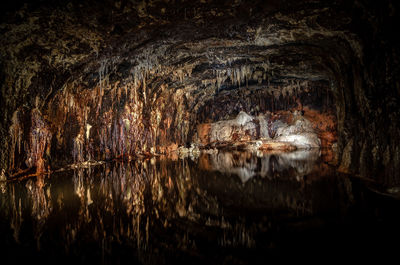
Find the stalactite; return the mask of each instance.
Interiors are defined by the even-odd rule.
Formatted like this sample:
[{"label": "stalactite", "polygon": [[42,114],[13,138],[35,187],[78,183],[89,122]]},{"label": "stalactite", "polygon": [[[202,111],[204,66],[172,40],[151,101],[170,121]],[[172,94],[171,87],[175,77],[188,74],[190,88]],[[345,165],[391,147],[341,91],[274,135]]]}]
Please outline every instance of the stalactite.
[{"label": "stalactite", "polygon": [[84,138],[82,133],[80,132],[73,140],[73,149],[72,154],[74,163],[80,163],[84,161],[84,157],[83,153],[84,147]]},{"label": "stalactite", "polygon": [[9,132],[11,136],[12,141],[11,144],[11,148],[10,155],[11,153],[10,162],[10,169],[14,169],[15,165],[15,161],[16,157],[15,156],[17,151],[19,152],[16,154],[21,154],[21,143],[23,135],[23,126],[20,120],[20,110],[19,112],[18,110],[14,112],[12,119],[12,124],[10,127]]},{"label": "stalactite", "polygon": [[41,112],[37,109],[33,109],[31,113],[31,124],[32,124],[30,132],[30,136],[29,141],[30,139],[29,151],[27,157],[26,163],[28,167],[36,167],[37,172],[43,172],[46,170],[45,165],[45,160],[44,155],[47,148],[50,148],[51,139],[52,133],[51,135],[50,129],[42,117]]}]

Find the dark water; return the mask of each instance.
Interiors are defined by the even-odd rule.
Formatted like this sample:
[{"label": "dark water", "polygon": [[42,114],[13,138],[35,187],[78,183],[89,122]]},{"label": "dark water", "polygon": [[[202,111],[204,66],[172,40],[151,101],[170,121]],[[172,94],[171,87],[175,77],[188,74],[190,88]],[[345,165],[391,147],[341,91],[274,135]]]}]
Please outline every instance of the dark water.
[{"label": "dark water", "polygon": [[127,163],[109,163],[98,166],[64,171],[45,177],[9,183],[1,183],[0,204],[0,264],[24,264],[36,262],[44,264],[267,264],[290,260],[324,263],[330,261],[364,260],[397,258],[400,244],[400,203],[396,198],[377,192],[373,182],[341,175],[321,160],[319,150],[272,155],[228,152],[215,154],[203,154],[197,158],[174,159],[161,157]]}]

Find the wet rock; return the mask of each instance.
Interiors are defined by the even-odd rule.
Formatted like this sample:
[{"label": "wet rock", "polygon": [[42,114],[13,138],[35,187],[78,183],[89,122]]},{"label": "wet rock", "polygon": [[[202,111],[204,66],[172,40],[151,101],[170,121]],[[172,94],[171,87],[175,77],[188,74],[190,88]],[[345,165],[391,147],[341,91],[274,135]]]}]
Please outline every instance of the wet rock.
[{"label": "wet rock", "polygon": [[293,134],[284,136],[280,136],[276,138],[278,142],[279,141],[289,143],[293,145],[298,149],[302,149],[319,148],[320,146],[320,141],[315,133],[301,133],[299,134]]},{"label": "wet rock", "polygon": [[[223,147],[227,148],[255,150],[271,150],[292,151],[298,149],[304,149],[317,148],[321,147],[321,142],[310,121],[305,118],[296,112],[282,116],[282,119],[290,121],[289,125],[286,121],[268,119],[266,115],[260,115],[256,117],[249,115],[242,111],[238,115],[235,119],[231,120],[221,121],[207,125],[202,125],[198,127],[201,132],[199,139],[203,146],[211,143],[215,146]],[[269,137],[264,137],[267,132]],[[271,131],[274,132],[271,138]]]},{"label": "wet rock", "polygon": [[270,134],[269,136],[268,125],[268,116],[260,114],[257,118],[259,122],[260,130],[260,138],[263,139],[267,139],[265,140],[271,139]]},{"label": "wet rock", "polygon": [[[238,3],[211,1],[201,3],[152,1],[148,4],[125,1],[117,4],[91,2],[87,4],[58,2],[48,6],[43,1],[34,5],[17,6],[13,10],[4,9],[0,25],[0,82],[1,88],[0,121],[0,166],[10,174],[26,167],[60,167],[75,161],[100,160],[170,152],[194,142],[203,145],[225,141],[250,141],[280,137],[286,137],[285,141],[303,143],[297,148],[306,148],[318,145],[316,134],[322,147],[330,147],[337,141],[338,161],[349,161],[345,149],[348,142],[353,141],[351,164],[345,166],[352,172],[375,175],[400,175],[399,140],[399,102],[397,65],[400,52],[391,29],[398,17],[396,3],[365,4],[361,1],[351,5],[344,1],[332,2],[298,1]],[[302,112],[314,131],[295,125],[286,112],[296,110]],[[37,125],[45,131],[31,137],[31,111],[38,109],[45,125]]]},{"label": "wet rock", "polygon": [[293,151],[297,149],[296,145],[292,144],[288,142],[282,141],[283,142],[277,141],[268,141],[270,142],[262,143],[260,147],[258,147],[259,150],[263,150],[267,151],[269,150],[288,151]]},{"label": "wet rock", "polygon": [[245,126],[252,122],[254,118],[246,113],[247,112],[241,111],[240,111],[235,120],[236,126]]},{"label": "wet rock", "polygon": [[276,140],[284,142],[290,143],[300,149],[318,148],[321,146],[321,142],[316,133],[312,127],[311,122],[297,113],[294,113],[293,124],[289,125],[283,125],[277,129],[276,136]]},{"label": "wet rock", "polygon": [[349,173],[351,169],[352,162],[353,146],[353,141],[351,141],[347,143],[346,146],[343,151],[341,162],[339,167],[339,171],[346,172],[344,173]]}]

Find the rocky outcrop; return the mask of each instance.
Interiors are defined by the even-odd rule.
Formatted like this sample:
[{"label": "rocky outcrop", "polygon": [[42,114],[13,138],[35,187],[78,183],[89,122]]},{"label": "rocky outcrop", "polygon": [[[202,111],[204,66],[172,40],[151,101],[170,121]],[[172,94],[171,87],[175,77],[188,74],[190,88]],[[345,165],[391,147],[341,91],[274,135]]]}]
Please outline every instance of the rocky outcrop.
[{"label": "rocky outcrop", "polygon": [[277,127],[275,137],[278,141],[290,143],[297,147],[298,149],[302,149],[317,148],[321,146],[321,142],[316,133],[315,133],[310,121],[305,118],[301,117],[298,113],[295,113],[293,119],[292,124],[284,124],[280,127]]},{"label": "rocky outcrop", "polygon": [[[282,150],[291,151],[299,149],[321,148],[321,142],[319,137],[323,138],[327,134],[331,133],[334,128],[324,127],[317,129],[320,124],[312,124],[308,119],[303,116],[303,112],[295,111],[289,111],[277,113],[267,113],[254,117],[242,111],[238,115],[235,119],[220,121],[214,123],[198,125],[198,135],[194,142],[204,148],[230,148],[235,149],[240,148],[244,148],[256,150]],[[332,144],[322,146],[324,148],[331,148]],[[324,143],[329,143],[325,139]]]}]

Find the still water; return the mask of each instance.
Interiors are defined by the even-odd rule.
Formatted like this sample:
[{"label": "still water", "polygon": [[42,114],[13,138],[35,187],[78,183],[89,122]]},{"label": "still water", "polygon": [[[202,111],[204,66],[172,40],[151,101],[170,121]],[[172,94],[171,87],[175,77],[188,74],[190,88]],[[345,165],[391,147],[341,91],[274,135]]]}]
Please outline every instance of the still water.
[{"label": "still water", "polygon": [[322,159],[319,150],[277,154],[258,154],[242,152],[203,153],[197,158],[157,157],[145,160],[107,163],[98,166],[67,170],[47,176],[1,184],[0,201],[0,264],[24,264],[36,262],[44,264],[264,264],[275,261],[296,260],[317,261],[346,260],[350,257],[358,260],[396,256],[399,249],[400,204],[397,199],[379,191],[374,182],[341,175]]}]

